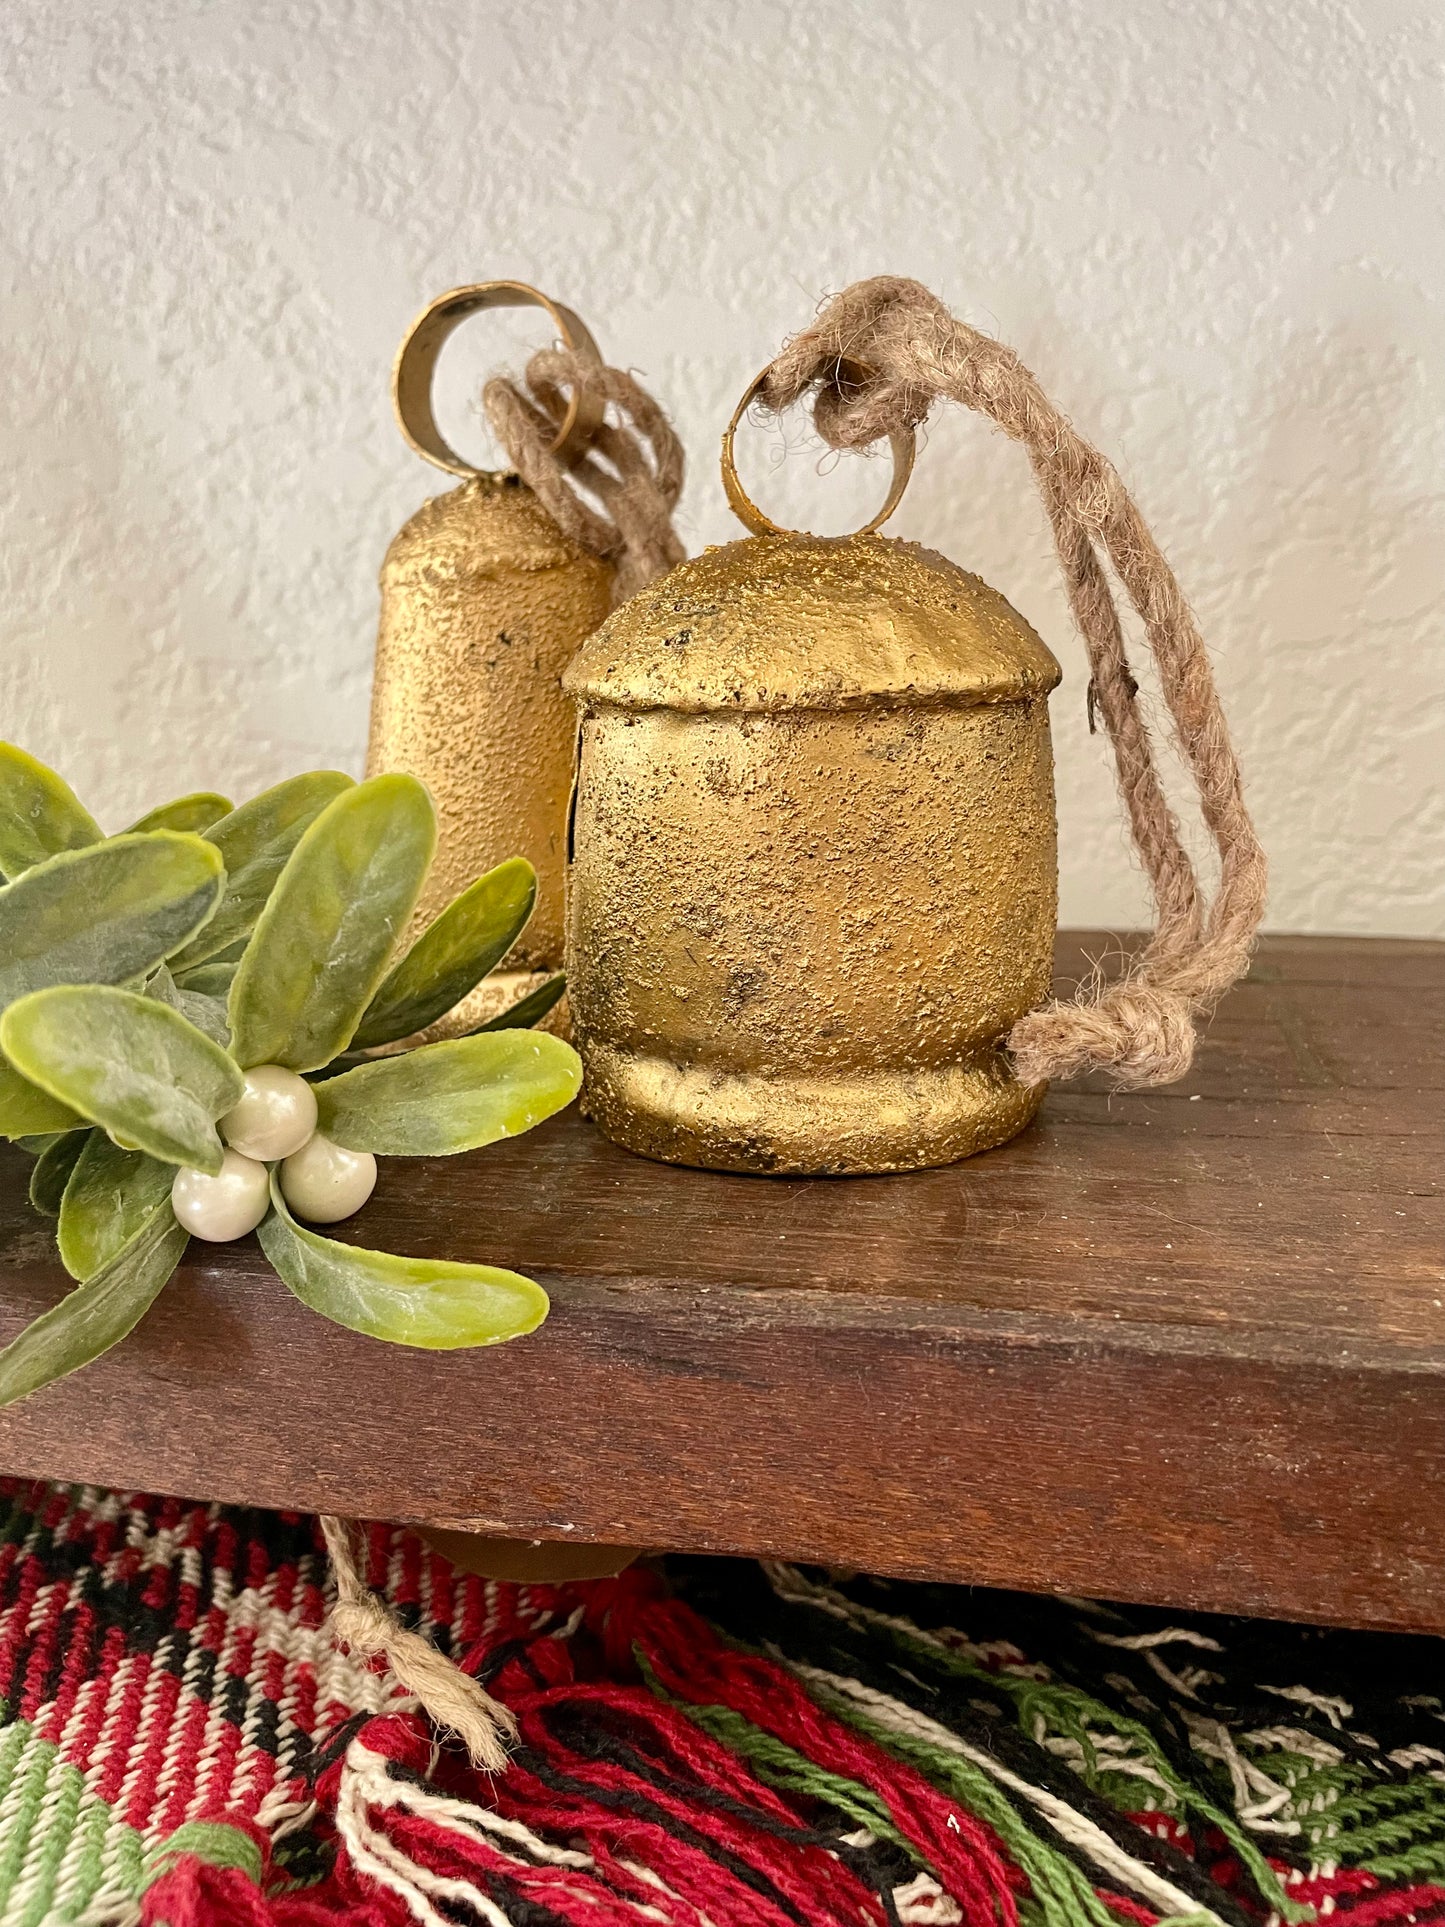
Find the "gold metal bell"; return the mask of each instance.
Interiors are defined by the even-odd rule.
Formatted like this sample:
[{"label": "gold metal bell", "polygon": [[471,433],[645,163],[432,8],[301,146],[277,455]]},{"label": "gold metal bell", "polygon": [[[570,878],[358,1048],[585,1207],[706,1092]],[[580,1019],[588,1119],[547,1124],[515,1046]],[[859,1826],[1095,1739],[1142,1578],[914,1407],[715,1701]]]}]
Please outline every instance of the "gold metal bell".
[{"label": "gold metal bell", "polygon": [[622,1146],[665,1161],[751,1173],[856,1174],[940,1165],[1006,1141],[1033,1117],[1043,1091],[1019,1083],[999,1043],[1012,1023],[1047,994],[1057,911],[1056,832],[1047,699],[1061,672],[1051,652],[999,593],[934,552],[873,533],[899,500],[912,461],[912,434],[894,437],[895,482],[882,512],[856,536],[825,540],[778,529],[746,498],[732,463],[732,437],[757,385],[742,400],[724,439],[724,484],[752,536],[690,560],[622,606],[585,644],[563,679],[580,708],[580,746],[568,887],[568,989],[591,1115]]},{"label": "gold metal bell", "polygon": [[[441,344],[462,319],[483,309],[534,304],[546,311],[566,347],[597,356],[592,337],[574,313],[523,283],[493,282],[449,291],[430,304],[409,329],[394,366],[393,397],[402,434],[421,456],[464,482],[427,503],[398,533],[384,558],[367,772],[406,771],[427,783],[438,809],[439,851],[413,926],[422,927],[475,878],[510,856],[526,856],[538,872],[538,906],[519,942],[482,989],[487,1008],[466,1006],[468,1021],[480,1020],[562,966],[566,818],[574,749],[575,719],[558,681],[564,665],[610,609],[613,567],[568,539],[516,474],[479,471],[459,458],[440,434],[431,405],[431,381]],[[601,419],[600,406],[574,392],[553,449],[564,457],[584,449]]]}]

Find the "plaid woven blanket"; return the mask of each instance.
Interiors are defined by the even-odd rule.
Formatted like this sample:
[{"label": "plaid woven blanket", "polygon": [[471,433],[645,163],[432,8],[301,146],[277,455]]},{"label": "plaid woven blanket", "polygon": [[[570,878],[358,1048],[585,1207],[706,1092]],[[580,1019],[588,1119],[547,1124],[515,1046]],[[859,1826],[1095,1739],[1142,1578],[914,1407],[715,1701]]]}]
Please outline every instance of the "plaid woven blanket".
[{"label": "plaid woven blanket", "polygon": [[519,1739],[505,1775],[479,1777],[381,1677],[333,1650],[324,1632],[326,1567],[311,1518],[5,1480],[0,1495],[0,1923],[88,1922],[92,1927],[575,1926],[651,1922],[667,1927],[1121,1927],[1236,1927],[1347,1916],[1352,1927],[1445,1919],[1445,1645],[1429,1639],[1353,1634],[711,1560],[677,1560],[562,1589],[490,1584],[460,1575],[403,1529],[376,1525],[365,1536],[370,1581],[518,1715]]}]

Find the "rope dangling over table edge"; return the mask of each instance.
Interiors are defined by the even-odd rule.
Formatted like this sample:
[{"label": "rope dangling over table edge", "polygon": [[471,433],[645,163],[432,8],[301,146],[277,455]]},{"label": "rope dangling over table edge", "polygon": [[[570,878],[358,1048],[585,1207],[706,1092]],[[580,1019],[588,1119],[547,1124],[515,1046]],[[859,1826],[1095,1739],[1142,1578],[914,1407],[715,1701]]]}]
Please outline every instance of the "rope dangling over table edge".
[{"label": "rope dangling over table edge", "polygon": [[[1178,582],[1114,467],[1081,437],[1012,350],[959,320],[919,282],[897,277],[875,277],[846,288],[774,359],[759,389],[764,406],[778,413],[811,394],[815,426],[830,447],[856,450],[923,421],[940,398],[983,412],[1027,451],[1047,510],[1074,616],[1089,652],[1092,700],[1105,724],[1134,843],[1149,879],[1155,903],[1155,932],[1122,977],[1026,1014],[1006,1039],[1019,1077],[1030,1084],[1105,1068],[1123,1089],[1171,1082],[1190,1068],[1198,1024],[1247,970],[1266,895],[1266,860],[1245,806],[1239,770],[1204,643]],[[1104,563],[1107,558],[1143,624],[1177,745],[1196,785],[1201,811],[1220,858],[1219,885],[1208,907],[1164,789]]]},{"label": "rope dangling over table edge", "polygon": [[499,1773],[507,1764],[507,1743],[516,1737],[516,1719],[507,1707],[491,1697],[478,1681],[460,1669],[423,1636],[406,1628],[393,1610],[366,1583],[358,1564],[350,1522],[323,1514],[319,1521],[338,1590],[328,1625],[332,1639],[361,1658],[378,1658],[439,1729],[455,1734],[463,1743],[474,1767]]},{"label": "rope dangling over table edge", "polygon": [[[685,465],[682,444],[663,410],[631,374],[564,347],[539,350],[528,362],[524,386],[506,376],[495,376],[484,385],[483,400],[488,419],[514,467],[562,530],[584,548],[616,564],[613,599],[618,604],[684,559],[685,549],[671,522],[682,491]],[[581,456],[568,464],[554,452],[558,430],[565,416],[568,391],[590,389],[615,411],[617,421],[604,420]],[[594,509],[579,490],[594,497],[602,508]]]}]

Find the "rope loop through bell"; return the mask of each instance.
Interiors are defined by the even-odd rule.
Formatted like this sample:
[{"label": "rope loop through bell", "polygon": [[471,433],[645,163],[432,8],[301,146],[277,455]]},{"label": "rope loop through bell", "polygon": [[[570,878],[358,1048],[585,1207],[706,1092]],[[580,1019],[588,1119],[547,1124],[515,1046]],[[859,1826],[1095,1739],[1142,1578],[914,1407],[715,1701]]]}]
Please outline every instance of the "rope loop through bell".
[{"label": "rope loop through bell", "polygon": [[[764,368],[741,397],[724,432],[720,456],[722,481],[729,506],[752,534],[796,534],[769,518],[752,500],[741,481],[735,462],[735,435],[749,407],[761,397],[771,371]],[[912,424],[901,422],[887,431],[893,459],[893,471],[889,491],[880,509],[855,533],[868,534],[875,532],[891,517],[902,499],[912,473],[916,450],[916,438]],[[860,391],[874,378],[873,371],[839,358],[832,369],[831,380],[840,395]]]},{"label": "rope loop through bell", "polygon": [[[1102,1067],[1128,1089],[1172,1081],[1192,1062],[1195,1026],[1246,971],[1265,903],[1268,866],[1243,800],[1240,773],[1201,634],[1175,577],[1114,466],[1079,435],[1013,350],[955,318],[935,295],[913,280],[881,276],[854,284],[825,304],[814,323],[792,339],[750,390],[774,413],[811,396],[815,427],[830,447],[856,450],[916,429],[945,397],[984,414],[1027,451],[1050,519],[1073,613],[1088,650],[1094,710],[1108,733],[1132,836],[1156,899],[1156,929],[1119,984],[1084,987],[1075,1001],[1050,1003],[1017,1021],[1007,1039],[1018,1074],[1030,1084]],[[1105,564],[1119,579],[1144,626],[1176,744],[1192,777],[1220,865],[1218,885],[1209,904],[1166,797]]]},{"label": "rope loop through bell", "polygon": [[454,288],[429,303],[408,329],[394,364],[392,391],[395,410],[404,438],[426,461],[466,480],[488,473],[458,456],[438,427],[432,405],[432,383],[440,350],[455,328],[475,313],[507,307],[536,306],[552,320],[557,342],[530,357],[524,383],[499,375],[485,383],[482,404],[514,470],[535,494],[563,532],[595,555],[615,563],[614,600],[619,602],[684,558],[684,548],[671,523],[685,480],[683,447],[662,409],[630,373],[606,364],[587,326],[571,308],[523,282],[498,280]]},{"label": "rope loop through bell", "polygon": [[[393,405],[403,436],[420,456],[446,471],[467,480],[484,472],[458,455],[443,435],[433,413],[432,387],[436,365],[444,343],[464,320],[477,313],[500,308],[535,306],[547,313],[578,375],[602,366],[600,352],[585,323],[570,309],[525,283],[501,280],[454,288],[433,299],[413,321],[397,353],[392,380]],[[606,402],[595,382],[576,377],[549,425],[549,455],[569,467],[586,452],[602,423]]]}]

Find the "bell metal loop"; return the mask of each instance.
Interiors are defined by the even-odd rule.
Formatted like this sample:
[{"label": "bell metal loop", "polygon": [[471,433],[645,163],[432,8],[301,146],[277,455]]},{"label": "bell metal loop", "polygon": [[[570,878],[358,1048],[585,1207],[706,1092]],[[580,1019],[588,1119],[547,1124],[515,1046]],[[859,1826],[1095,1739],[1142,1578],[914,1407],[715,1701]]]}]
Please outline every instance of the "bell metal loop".
[{"label": "bell metal loop", "polygon": [[[393,368],[392,393],[396,416],[404,438],[419,455],[439,468],[465,479],[490,473],[498,480],[506,471],[485,471],[462,460],[445,440],[435,420],[432,404],[432,379],[441,347],[457,326],[473,313],[497,308],[537,306],[549,316],[564,347],[601,366],[601,355],[587,327],[573,311],[525,283],[510,281],[492,281],[453,289],[434,299],[414,320],[401,345]],[[600,396],[575,388],[569,394],[566,412],[552,446],[552,453],[565,463],[573,463],[584,453],[602,423],[605,405]]]},{"label": "bell metal loop", "polygon": [[[752,535],[785,535],[805,533],[784,528],[761,511],[746,492],[736,469],[734,446],[736,432],[746,412],[761,391],[770,370],[765,368],[751,383],[737,405],[723,435],[720,458],[722,481],[729,505]],[[881,527],[891,516],[901,500],[912,473],[917,439],[911,426],[891,431],[889,438],[893,461],[892,481],[886,499],[877,513],[854,534],[871,534]],[[866,379],[870,372],[859,364],[842,363],[839,370],[855,380]]]}]

